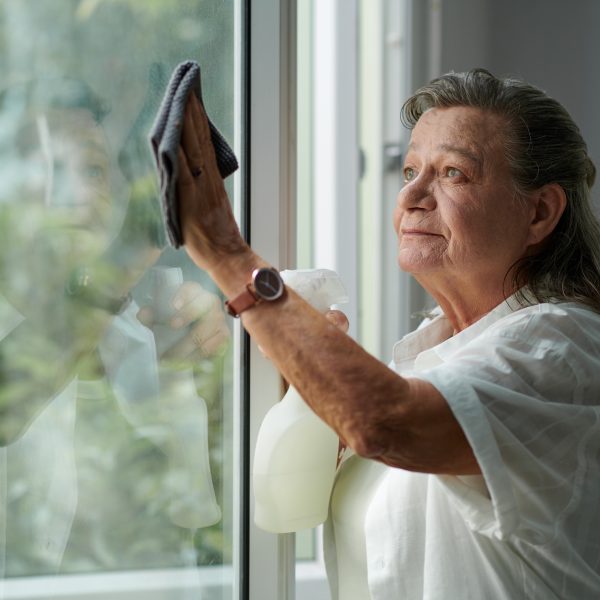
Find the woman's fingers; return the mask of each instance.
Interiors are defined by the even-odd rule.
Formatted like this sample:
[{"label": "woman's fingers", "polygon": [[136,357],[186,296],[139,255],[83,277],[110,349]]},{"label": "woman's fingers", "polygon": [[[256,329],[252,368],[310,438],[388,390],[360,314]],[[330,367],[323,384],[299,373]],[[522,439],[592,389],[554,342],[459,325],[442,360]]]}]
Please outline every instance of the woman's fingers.
[{"label": "woman's fingers", "polygon": [[186,281],[179,288],[173,298],[172,303],[175,312],[170,319],[170,323],[173,327],[178,328],[184,327],[200,319],[206,318],[210,319],[223,313],[221,302],[217,296],[205,290],[199,283],[192,281]]},{"label": "woman's fingers", "polygon": [[325,315],[328,320],[334,325],[346,333],[348,332],[349,328],[349,323],[348,319],[345,314],[341,311],[337,310],[329,310]]},{"label": "woman's fingers", "polygon": [[176,331],[181,331],[183,337],[165,350],[160,359],[177,362],[188,362],[201,358],[206,358],[218,354],[224,350],[230,337],[230,332],[221,301],[218,296],[204,289],[197,281],[186,281],[178,289],[169,302],[170,314],[168,318],[157,322],[155,311],[150,307],[142,307],[138,313],[138,319],[151,328],[155,325],[165,325]]},{"label": "woman's fingers", "polygon": [[192,327],[187,335],[181,340],[175,344],[165,352],[162,358],[166,360],[178,361],[191,360],[197,357],[202,358],[207,358],[220,353],[225,349],[230,338],[230,333],[224,318],[217,317],[210,319],[202,319]]},{"label": "woman's fingers", "polygon": [[187,101],[184,113],[184,119],[180,144],[183,149],[192,174],[198,169],[202,169],[206,168],[206,163],[213,159],[214,161],[214,151],[212,147],[206,115],[201,112],[201,108],[197,99],[194,94],[190,94]]},{"label": "woman's fingers", "polygon": [[217,163],[208,121],[205,111],[195,95],[191,94],[186,105],[180,147],[178,153],[180,166],[177,184],[178,210],[183,240],[188,254],[199,267],[210,271],[211,266],[234,252],[250,252],[240,234]]},{"label": "woman's fingers", "polygon": [[203,144],[210,144],[212,148],[212,140],[208,118],[204,109],[204,108],[195,94],[191,94],[187,104],[187,109],[189,113],[189,117],[192,122],[200,143]]},{"label": "woman's fingers", "polygon": [[148,328],[152,328],[155,323],[155,311],[149,306],[141,307],[136,316],[139,322]]},{"label": "woman's fingers", "polygon": [[187,156],[184,151],[181,145],[178,148],[178,158],[179,174],[177,184],[178,188],[183,187],[190,187],[193,183],[193,178],[191,172],[191,168],[188,162]]}]

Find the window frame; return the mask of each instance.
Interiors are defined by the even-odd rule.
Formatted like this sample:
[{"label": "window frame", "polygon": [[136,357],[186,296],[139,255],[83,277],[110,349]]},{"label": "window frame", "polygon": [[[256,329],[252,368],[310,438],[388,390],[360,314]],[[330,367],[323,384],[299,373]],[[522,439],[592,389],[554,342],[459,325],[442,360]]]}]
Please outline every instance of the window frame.
[{"label": "window frame", "polygon": [[[295,124],[296,120],[295,91],[296,58],[295,54],[296,0],[281,2],[277,0],[247,0],[249,31],[248,55],[250,63],[248,68],[246,137],[247,175],[248,180],[246,237],[258,254],[278,269],[294,268],[296,239],[295,232]],[[245,598],[267,600],[292,600],[294,596],[294,536],[267,533],[256,527],[253,521],[254,501],[248,476],[248,586]],[[259,351],[255,344],[250,343],[247,355],[249,379],[248,392],[249,417],[247,442],[244,448],[249,459],[251,473],[254,449],[259,428],[266,413],[282,396],[282,380],[276,369]]]}]

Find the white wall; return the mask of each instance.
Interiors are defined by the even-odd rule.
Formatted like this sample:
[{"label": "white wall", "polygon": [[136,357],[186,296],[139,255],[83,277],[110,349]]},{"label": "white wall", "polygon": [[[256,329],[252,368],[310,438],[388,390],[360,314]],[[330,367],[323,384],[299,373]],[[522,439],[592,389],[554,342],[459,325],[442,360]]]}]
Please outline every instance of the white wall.
[{"label": "white wall", "polygon": [[[562,103],[569,111],[581,129],[586,140],[593,160],[600,167],[600,13],[600,0],[473,0],[441,0],[442,27],[441,71],[463,70],[477,66],[488,68],[496,75],[517,75],[543,89]],[[600,180],[594,194],[596,207],[600,210]]]}]

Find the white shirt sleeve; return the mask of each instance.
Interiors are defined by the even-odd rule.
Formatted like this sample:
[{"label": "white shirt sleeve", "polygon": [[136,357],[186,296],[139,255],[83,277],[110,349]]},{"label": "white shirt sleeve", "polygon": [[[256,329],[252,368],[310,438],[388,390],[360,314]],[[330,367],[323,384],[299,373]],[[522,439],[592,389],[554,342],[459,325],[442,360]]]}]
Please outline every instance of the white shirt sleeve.
[{"label": "white shirt sleeve", "polygon": [[479,336],[443,358],[442,364],[419,373],[419,377],[432,383],[445,398],[463,429],[481,468],[485,485],[480,491],[464,478],[443,476],[440,480],[470,528],[482,534],[503,540],[520,539],[534,545],[561,543],[567,538],[584,554],[589,548],[591,565],[598,560],[596,539],[600,524],[597,503],[600,491],[600,315],[573,305],[545,305],[522,310],[500,320]]}]

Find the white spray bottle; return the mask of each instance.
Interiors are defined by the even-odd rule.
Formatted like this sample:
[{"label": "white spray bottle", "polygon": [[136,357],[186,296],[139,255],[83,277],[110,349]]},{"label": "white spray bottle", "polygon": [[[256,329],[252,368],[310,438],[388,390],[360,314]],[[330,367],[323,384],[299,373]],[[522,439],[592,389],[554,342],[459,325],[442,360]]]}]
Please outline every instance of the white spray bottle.
[{"label": "white spray bottle", "polygon": [[[309,408],[294,387],[290,386],[283,399],[269,410],[260,427],[255,450],[253,470],[253,483],[255,502],[254,520],[257,526],[266,531],[277,533],[293,532],[317,526],[326,520],[330,496],[335,476],[339,441],[336,433]],[[324,313],[333,305],[348,302],[348,297],[338,274],[331,270],[319,269],[315,270],[288,270],[281,273],[284,282],[318,310]]]},{"label": "white spray bottle", "polygon": [[[178,526],[194,529],[209,526],[221,520],[221,510],[217,503],[210,470],[208,439],[208,418],[206,402],[198,393],[191,368],[178,369],[158,367],[162,401],[156,416],[162,422],[165,433],[162,445],[169,459],[170,474],[175,491],[167,509],[170,517]],[[172,306],[173,297],[184,281],[181,268],[155,267],[150,271],[153,305],[156,321],[152,327],[159,356],[189,333],[186,328],[175,330],[168,323],[175,311]]]}]

